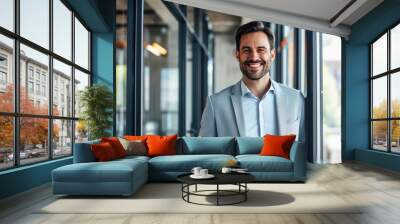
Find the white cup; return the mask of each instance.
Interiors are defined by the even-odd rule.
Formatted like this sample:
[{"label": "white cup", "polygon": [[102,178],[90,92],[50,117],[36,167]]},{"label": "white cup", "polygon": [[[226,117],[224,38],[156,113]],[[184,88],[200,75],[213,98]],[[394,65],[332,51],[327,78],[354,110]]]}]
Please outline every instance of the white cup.
[{"label": "white cup", "polygon": [[207,176],[208,174],[208,169],[201,169],[200,172],[200,176]]},{"label": "white cup", "polygon": [[197,175],[198,176],[202,174],[200,173],[202,169],[202,167],[194,167],[195,168],[192,168],[191,172],[195,175]]},{"label": "white cup", "polygon": [[222,167],[222,168],[221,172],[224,173],[229,173],[233,170],[231,168],[227,167]]}]

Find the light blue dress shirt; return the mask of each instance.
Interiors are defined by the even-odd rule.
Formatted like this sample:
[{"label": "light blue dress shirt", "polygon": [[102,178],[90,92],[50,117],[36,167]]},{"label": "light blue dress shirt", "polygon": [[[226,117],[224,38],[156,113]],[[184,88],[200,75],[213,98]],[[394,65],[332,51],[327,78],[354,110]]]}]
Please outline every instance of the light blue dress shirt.
[{"label": "light blue dress shirt", "polygon": [[275,102],[275,95],[274,90],[272,82],[270,88],[264,96],[260,99],[251,92],[247,87],[243,81],[241,81],[242,103],[242,107],[244,118],[245,136],[250,137],[261,137],[266,134],[277,135],[277,122]]}]

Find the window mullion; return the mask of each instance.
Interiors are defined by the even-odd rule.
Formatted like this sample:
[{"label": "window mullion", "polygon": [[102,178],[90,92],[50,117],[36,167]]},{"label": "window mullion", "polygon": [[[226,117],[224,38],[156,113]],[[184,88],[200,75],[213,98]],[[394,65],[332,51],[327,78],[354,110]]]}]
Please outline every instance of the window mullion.
[{"label": "window mullion", "polygon": [[[14,114],[19,114],[20,109],[19,105],[20,93],[20,52],[19,39],[15,37],[14,42],[14,97]],[[14,130],[13,128],[14,133],[13,137],[14,141],[14,166],[19,166],[20,162],[19,148],[20,122],[20,118],[14,115]],[[15,0],[14,4],[14,29],[17,35],[19,35],[20,28],[20,18],[19,11],[20,5],[20,0]]]},{"label": "window mullion", "polygon": [[[71,31],[71,36],[72,34],[71,43],[72,48],[71,51],[71,58],[73,66],[71,68],[71,89],[72,93],[71,100],[71,117],[75,118],[75,22],[74,20],[75,16],[75,12],[73,11],[72,10],[71,19],[72,26]],[[71,125],[72,125],[71,140],[71,144],[72,156],[74,153],[75,133],[76,120],[73,120]]]},{"label": "window mullion", "polygon": [[[388,118],[391,118],[391,75],[389,72],[387,75],[387,109],[388,113],[387,114]],[[389,28],[387,35],[387,71],[391,70],[390,69],[390,48],[391,50],[390,41],[391,37],[390,36],[391,33]],[[392,143],[391,136],[391,125],[392,121],[390,120],[388,120],[387,125],[387,131],[388,139],[387,137],[388,143],[388,152],[391,152],[391,141]]]},{"label": "window mullion", "polygon": [[[48,82],[48,93],[47,95],[49,99],[49,108],[48,112],[50,117],[49,116],[48,123],[48,144],[49,160],[53,159],[53,137],[52,139],[53,131],[53,121],[52,117],[53,113],[53,65],[53,59],[52,55],[49,55],[49,61]],[[49,48],[50,52],[53,52],[53,0],[49,0]]]},{"label": "window mullion", "polygon": [[373,67],[373,48],[371,44],[369,47],[370,50],[369,61],[370,66],[368,67],[370,68],[369,75],[369,84],[370,88],[369,95],[369,115],[370,121],[369,125],[370,139],[369,143],[370,145],[370,149],[373,149],[373,127],[373,120],[372,122],[373,116],[373,81],[372,77]]}]

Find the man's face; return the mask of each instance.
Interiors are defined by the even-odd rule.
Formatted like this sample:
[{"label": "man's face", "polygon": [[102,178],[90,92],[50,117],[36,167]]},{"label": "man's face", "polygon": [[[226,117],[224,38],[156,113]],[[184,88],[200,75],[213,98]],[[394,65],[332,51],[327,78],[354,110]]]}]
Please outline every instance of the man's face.
[{"label": "man's face", "polygon": [[268,39],[267,35],[263,32],[254,32],[243,35],[240,40],[240,44],[239,51],[236,51],[236,58],[238,59],[241,71],[248,79],[254,80],[258,80],[265,76],[265,75],[269,73],[272,61],[275,59],[275,49],[271,49]]}]

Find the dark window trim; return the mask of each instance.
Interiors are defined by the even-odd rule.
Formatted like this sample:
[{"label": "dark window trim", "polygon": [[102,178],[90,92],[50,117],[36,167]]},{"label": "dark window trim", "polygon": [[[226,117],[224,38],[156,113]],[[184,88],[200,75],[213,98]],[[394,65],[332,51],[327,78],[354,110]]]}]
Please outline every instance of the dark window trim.
[{"label": "dark window trim", "polygon": [[[7,116],[13,118],[13,145],[14,161],[13,166],[0,169],[0,172],[13,169],[68,157],[73,156],[75,137],[75,123],[80,119],[75,117],[75,69],[87,74],[90,78],[89,85],[92,85],[91,64],[92,66],[91,55],[91,38],[92,32],[87,25],[65,0],[59,1],[71,11],[71,21],[72,25],[71,40],[71,60],[63,57],[53,52],[53,0],[49,0],[49,44],[48,49],[37,44],[24,37],[20,36],[20,0],[14,0],[14,32],[8,30],[0,26],[0,34],[13,40],[13,55],[14,61],[12,68],[14,79],[14,112],[0,112],[0,116]],[[48,107],[48,111],[46,115],[20,113],[19,103],[20,91],[20,43],[49,57],[48,68]],[[20,135],[20,118],[24,117],[48,119],[48,134],[47,138],[48,144],[48,157],[34,163],[21,164],[20,159],[19,143]],[[55,59],[71,67],[71,89],[72,93],[71,116],[67,117],[53,115],[53,95],[51,94],[53,89],[53,60]],[[53,120],[61,120],[71,121],[72,130],[71,137],[71,154],[57,157],[53,156],[52,140]],[[81,23],[88,32],[88,58],[88,70],[75,63],[75,18]]]},{"label": "dark window trim", "polygon": [[[369,149],[374,151],[378,151],[385,152],[393,154],[399,154],[399,152],[392,152],[392,140],[391,131],[392,127],[391,122],[392,121],[400,120],[400,117],[392,117],[391,104],[391,80],[393,75],[400,71],[400,66],[399,68],[391,69],[391,30],[400,24],[400,20],[391,25],[370,42],[368,43],[369,51],[369,113]],[[373,118],[373,92],[374,88],[373,83],[374,80],[382,77],[386,77],[387,93],[387,118]],[[380,74],[373,76],[373,44],[378,40],[385,35],[387,33],[387,66],[386,71]],[[386,141],[387,149],[386,151],[380,150],[374,148],[373,139],[373,125],[372,125],[374,121],[387,121],[387,136]]]}]

